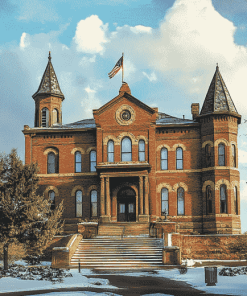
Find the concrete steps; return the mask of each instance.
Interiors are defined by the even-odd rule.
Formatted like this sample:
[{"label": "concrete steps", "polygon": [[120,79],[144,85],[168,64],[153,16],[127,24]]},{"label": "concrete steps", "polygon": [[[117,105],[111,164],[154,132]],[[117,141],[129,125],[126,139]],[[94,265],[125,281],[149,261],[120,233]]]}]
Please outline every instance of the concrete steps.
[{"label": "concrete steps", "polygon": [[163,240],[143,237],[125,237],[121,239],[120,237],[95,237],[97,238],[82,240],[71,260],[70,265],[71,268],[77,268],[80,260],[80,268],[109,269],[143,269],[158,268],[163,266],[162,259]]},{"label": "concrete steps", "polygon": [[141,223],[135,222],[137,223],[123,222],[119,222],[115,224],[113,223],[105,223],[98,226],[98,235],[101,236],[120,236],[124,235],[125,237],[127,236],[131,236],[144,235],[149,236],[149,223]]}]

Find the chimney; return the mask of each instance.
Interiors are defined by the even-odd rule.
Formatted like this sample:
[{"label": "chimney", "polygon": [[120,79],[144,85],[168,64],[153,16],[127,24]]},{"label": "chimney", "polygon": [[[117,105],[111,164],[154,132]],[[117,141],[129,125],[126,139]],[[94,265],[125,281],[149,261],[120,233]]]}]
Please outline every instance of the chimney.
[{"label": "chimney", "polygon": [[192,103],[191,106],[191,111],[193,119],[194,120],[197,116],[198,118],[199,112],[199,103]]}]

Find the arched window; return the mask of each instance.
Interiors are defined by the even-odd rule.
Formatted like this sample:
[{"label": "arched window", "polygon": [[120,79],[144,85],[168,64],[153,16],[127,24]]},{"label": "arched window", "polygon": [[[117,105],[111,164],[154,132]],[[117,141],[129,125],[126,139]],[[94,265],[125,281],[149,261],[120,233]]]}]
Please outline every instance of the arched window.
[{"label": "arched window", "polygon": [[180,147],[179,146],[176,150],[176,169],[178,170],[183,169],[183,149]]},{"label": "arched window", "polygon": [[218,146],[218,165],[221,166],[225,166],[225,145],[222,143],[221,142]]},{"label": "arched window", "polygon": [[184,215],[185,213],[185,209],[184,205],[185,207],[184,200],[184,189],[181,187],[179,187],[177,191],[177,209],[178,215]]},{"label": "arched window", "polygon": [[127,137],[123,138],[123,139],[121,143],[121,160],[124,161],[132,161],[132,145],[131,140]]},{"label": "arched window", "polygon": [[139,160],[140,161],[145,161],[145,142],[144,140],[140,140],[138,144]]},{"label": "arched window", "polygon": [[90,170],[91,172],[95,172],[96,170],[96,151],[92,150],[90,153]]},{"label": "arched window", "polygon": [[49,152],[47,158],[47,174],[59,173],[58,172],[58,168],[57,161],[56,157],[57,158],[54,152]]},{"label": "arched window", "polygon": [[234,206],[235,214],[238,215],[238,193],[236,185],[234,188]]},{"label": "arched window", "polygon": [[109,140],[107,146],[107,161],[110,162],[114,162],[114,144],[113,140]]},{"label": "arched window", "polygon": [[226,202],[227,200],[226,189],[226,185],[221,185],[220,188],[220,213],[227,213],[227,206]]},{"label": "arched window", "polygon": [[162,148],[161,151],[161,170],[168,170],[168,152],[167,148]]},{"label": "arched window", "polygon": [[54,210],[55,208],[55,192],[53,191],[49,191],[48,194],[51,205],[51,210]]},{"label": "arched window", "polygon": [[80,190],[76,191],[76,217],[82,217],[82,192],[83,191]]},{"label": "arched window", "polygon": [[235,167],[236,167],[236,148],[234,144],[232,144],[232,166]]},{"label": "arched window", "polygon": [[53,109],[52,114],[52,123],[53,125],[58,123],[58,110],[57,109]]},{"label": "arched window", "polygon": [[49,127],[49,110],[47,108],[43,108],[42,111],[42,119],[41,126],[44,127]]},{"label": "arched window", "polygon": [[161,214],[164,215],[168,215],[169,213],[169,196],[168,189],[166,188],[162,188],[161,193]]},{"label": "arched window", "polygon": [[75,154],[75,171],[76,173],[80,173],[81,171],[82,160],[81,157],[81,153],[80,151],[76,151]]},{"label": "arched window", "polygon": [[211,186],[207,186],[206,189],[206,210],[207,214],[211,214],[212,212],[212,193]]},{"label": "arched window", "polygon": [[206,167],[210,167],[211,165],[211,147],[208,143],[205,147],[205,153]]},{"label": "arched window", "polygon": [[96,190],[92,190],[91,193],[91,217],[97,217],[97,192]]}]

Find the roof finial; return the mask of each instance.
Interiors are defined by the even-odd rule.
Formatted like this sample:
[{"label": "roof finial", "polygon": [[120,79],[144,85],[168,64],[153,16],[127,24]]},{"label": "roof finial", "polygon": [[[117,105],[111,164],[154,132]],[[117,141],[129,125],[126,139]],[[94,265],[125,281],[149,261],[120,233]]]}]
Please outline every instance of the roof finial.
[{"label": "roof finial", "polygon": [[50,62],[51,60],[51,52],[49,50],[49,55],[48,58]]},{"label": "roof finial", "polygon": [[216,70],[219,70],[218,63],[216,63]]}]

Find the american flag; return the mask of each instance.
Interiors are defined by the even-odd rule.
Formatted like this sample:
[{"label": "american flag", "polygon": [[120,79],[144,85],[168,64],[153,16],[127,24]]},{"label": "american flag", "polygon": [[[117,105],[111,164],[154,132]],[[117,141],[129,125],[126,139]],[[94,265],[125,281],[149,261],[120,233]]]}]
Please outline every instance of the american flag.
[{"label": "american flag", "polygon": [[108,73],[108,75],[110,79],[114,77],[123,66],[123,56],[122,56],[115,65],[111,71],[111,72]]}]

